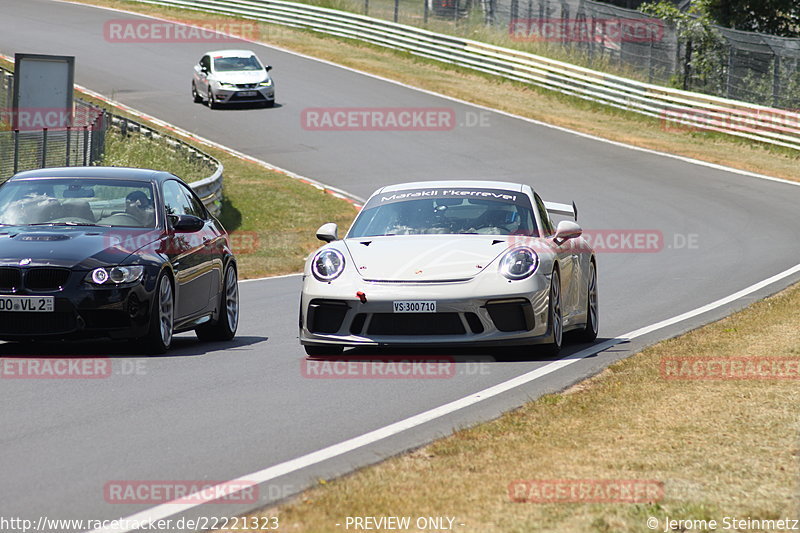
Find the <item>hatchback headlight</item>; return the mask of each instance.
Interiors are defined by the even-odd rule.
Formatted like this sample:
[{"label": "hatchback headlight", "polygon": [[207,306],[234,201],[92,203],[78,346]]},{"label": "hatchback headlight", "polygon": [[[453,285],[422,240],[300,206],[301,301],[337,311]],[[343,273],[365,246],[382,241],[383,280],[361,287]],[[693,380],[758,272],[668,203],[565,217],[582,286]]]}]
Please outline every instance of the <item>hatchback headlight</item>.
[{"label": "hatchback headlight", "polygon": [[142,278],[144,271],[144,266],[139,265],[133,266],[123,266],[105,267],[97,268],[88,273],[86,277],[86,281],[98,285],[116,285],[130,283],[138,281]]},{"label": "hatchback headlight", "polygon": [[236,85],[232,83],[217,82],[219,83],[220,88],[229,89],[235,89],[236,87]]},{"label": "hatchback headlight", "polygon": [[506,252],[502,257],[499,264],[500,272],[506,277],[513,280],[520,280],[529,276],[535,272],[539,263],[539,258],[535,251],[527,247],[517,247]]},{"label": "hatchback headlight", "polygon": [[272,86],[272,81],[273,80],[269,79],[268,80],[260,82],[258,85],[260,87],[268,87]]},{"label": "hatchback headlight", "polygon": [[321,251],[317,253],[312,262],[311,268],[314,275],[318,280],[328,282],[338,277],[343,271],[345,264],[345,260],[342,253],[335,249],[330,248]]}]

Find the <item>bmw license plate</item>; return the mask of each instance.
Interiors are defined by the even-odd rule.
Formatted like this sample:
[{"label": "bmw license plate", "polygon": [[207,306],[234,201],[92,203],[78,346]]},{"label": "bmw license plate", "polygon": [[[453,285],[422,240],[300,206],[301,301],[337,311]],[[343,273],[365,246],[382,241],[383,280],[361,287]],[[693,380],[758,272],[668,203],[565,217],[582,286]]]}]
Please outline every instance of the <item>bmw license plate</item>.
[{"label": "bmw license plate", "polygon": [[436,301],[393,301],[393,309],[394,313],[436,313]]},{"label": "bmw license plate", "polygon": [[17,296],[0,296],[0,312],[54,312],[54,297],[50,296],[37,297]]},{"label": "bmw license plate", "polygon": [[238,96],[247,97],[257,96],[257,91],[240,91],[238,94]]}]

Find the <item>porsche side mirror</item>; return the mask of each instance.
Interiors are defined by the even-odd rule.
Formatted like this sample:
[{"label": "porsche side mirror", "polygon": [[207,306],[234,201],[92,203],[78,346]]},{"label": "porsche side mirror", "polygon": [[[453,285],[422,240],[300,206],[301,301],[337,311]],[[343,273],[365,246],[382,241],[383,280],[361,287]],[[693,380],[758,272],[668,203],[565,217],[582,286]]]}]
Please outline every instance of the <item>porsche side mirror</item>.
[{"label": "porsche side mirror", "polygon": [[320,240],[328,243],[333,241],[338,240],[338,228],[337,224],[333,223],[326,223],[319,227],[316,233],[316,237]]},{"label": "porsche side mirror", "polygon": [[185,215],[170,215],[170,219],[172,227],[175,232],[188,233],[196,232],[202,229],[204,225],[204,221],[200,218],[193,215]]},{"label": "porsche side mirror", "polygon": [[559,244],[570,239],[576,238],[582,235],[582,229],[575,221],[563,220],[557,226],[553,239]]}]

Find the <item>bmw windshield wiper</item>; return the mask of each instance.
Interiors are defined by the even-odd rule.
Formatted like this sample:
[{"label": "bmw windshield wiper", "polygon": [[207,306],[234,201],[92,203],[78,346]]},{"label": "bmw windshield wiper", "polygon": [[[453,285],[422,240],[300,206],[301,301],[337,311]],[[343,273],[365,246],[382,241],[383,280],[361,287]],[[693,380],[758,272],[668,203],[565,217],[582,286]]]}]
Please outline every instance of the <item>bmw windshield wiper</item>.
[{"label": "bmw windshield wiper", "polygon": [[29,226],[80,226],[103,227],[112,227],[111,225],[103,224],[88,223],[72,222],[42,222],[44,223],[39,223],[23,224]]}]

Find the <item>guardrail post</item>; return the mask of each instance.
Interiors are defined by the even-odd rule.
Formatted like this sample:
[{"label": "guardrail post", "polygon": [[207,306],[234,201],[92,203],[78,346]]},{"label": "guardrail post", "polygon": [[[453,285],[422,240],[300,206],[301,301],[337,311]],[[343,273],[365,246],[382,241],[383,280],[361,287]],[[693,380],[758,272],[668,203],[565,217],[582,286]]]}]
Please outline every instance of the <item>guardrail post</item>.
[{"label": "guardrail post", "polygon": [[13,168],[13,172],[15,175],[18,171],[19,163],[19,130],[15,128],[14,133],[14,147]]},{"label": "guardrail post", "polygon": [[87,166],[88,164],[89,136],[88,125],[83,127],[83,166]]},{"label": "guardrail post", "polygon": [[773,107],[780,107],[780,76],[781,60],[780,56],[773,52],[774,56],[773,65],[773,72],[772,95],[772,103]]},{"label": "guardrail post", "polygon": [[426,26],[428,22],[429,12],[429,0],[423,0],[423,22]]},{"label": "guardrail post", "polygon": [[369,0],[364,0],[364,14],[367,15],[368,15],[369,11]]},{"label": "guardrail post", "polygon": [[66,139],[65,162],[65,166],[69,167],[71,164],[70,156],[71,154],[71,137],[72,133],[71,130],[71,126],[66,126]]},{"label": "guardrail post", "polygon": [[727,98],[730,98],[732,93],[732,88],[733,74],[735,62],[735,49],[732,44],[729,44],[729,49],[727,66],[726,81],[726,86],[725,93]]},{"label": "guardrail post", "polygon": [[396,24],[398,22],[399,12],[399,0],[394,0],[394,5],[393,20]]},{"label": "guardrail post", "polygon": [[48,136],[48,128],[43,128],[42,133],[42,147],[41,164],[41,168],[46,168],[47,164],[46,165],[47,160]]}]

